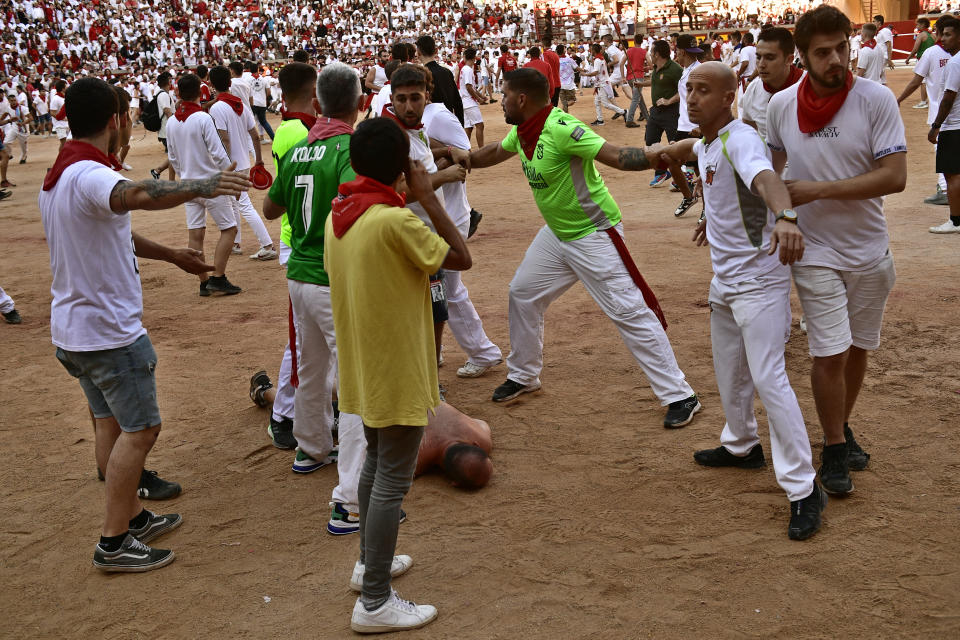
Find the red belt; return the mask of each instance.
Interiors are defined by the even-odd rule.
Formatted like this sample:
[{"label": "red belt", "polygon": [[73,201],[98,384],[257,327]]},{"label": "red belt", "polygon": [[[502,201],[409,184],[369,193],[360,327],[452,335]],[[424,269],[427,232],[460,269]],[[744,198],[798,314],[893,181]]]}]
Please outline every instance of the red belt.
[{"label": "red belt", "polygon": [[632,279],[641,291],[644,301],[648,307],[652,310],[659,320],[665,330],[668,325],[662,310],[654,293],[644,279],[628,250],[621,235],[612,227],[604,230],[611,239],[624,265],[627,269]]}]

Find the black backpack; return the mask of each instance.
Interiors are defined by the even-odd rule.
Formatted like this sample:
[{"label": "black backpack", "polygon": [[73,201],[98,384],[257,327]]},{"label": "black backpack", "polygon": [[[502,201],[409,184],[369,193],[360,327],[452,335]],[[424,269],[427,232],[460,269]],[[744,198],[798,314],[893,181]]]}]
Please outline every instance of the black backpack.
[{"label": "black backpack", "polygon": [[153,132],[157,132],[161,129],[162,119],[159,111],[158,102],[158,98],[160,94],[158,93],[147,105],[141,112],[140,119],[147,131]]}]

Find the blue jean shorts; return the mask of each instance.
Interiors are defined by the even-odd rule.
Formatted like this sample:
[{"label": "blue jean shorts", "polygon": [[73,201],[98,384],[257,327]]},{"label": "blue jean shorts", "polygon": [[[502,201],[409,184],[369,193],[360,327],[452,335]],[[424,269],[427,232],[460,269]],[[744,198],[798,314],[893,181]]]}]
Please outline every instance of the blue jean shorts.
[{"label": "blue jean shorts", "polygon": [[161,424],[155,379],[157,357],[149,337],[145,334],[126,347],[98,351],[84,352],[66,351],[58,347],[55,355],[71,376],[78,379],[94,416],[99,419],[114,417],[124,432],[136,432]]}]

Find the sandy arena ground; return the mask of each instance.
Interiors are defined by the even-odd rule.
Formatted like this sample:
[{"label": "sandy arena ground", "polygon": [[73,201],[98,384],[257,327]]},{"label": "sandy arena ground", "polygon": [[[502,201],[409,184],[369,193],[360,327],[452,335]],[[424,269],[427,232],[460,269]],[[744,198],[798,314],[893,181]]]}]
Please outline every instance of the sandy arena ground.
[{"label": "sandy arena ground", "polygon": [[[405,597],[439,606],[439,620],[408,638],[607,638],[814,637],[956,637],[960,629],[960,559],[957,541],[960,478],[956,323],[960,294],[955,275],[958,237],[930,235],[926,228],[946,220],[947,208],[921,204],[934,189],[933,156],[917,95],[904,104],[911,168],[906,192],[889,196],[886,209],[899,279],[888,305],[882,347],[873,357],[852,425],[872,459],[869,470],[855,475],[856,492],[846,500],[830,500],[822,530],[807,543],[787,540],[788,505],[769,466],[763,471],[710,470],[692,462],[693,450],[716,445],[724,419],[713,374],[706,300],[711,273],[708,253],[688,241],[699,207],[680,220],[671,215],[679,196],[646,186],[651,176],[601,169],[622,210],[629,246],[667,314],[673,349],[705,408],[690,427],[674,432],[661,428],[662,410],[613,326],[579,284],[553,305],[546,318],[544,389],[507,407],[490,402],[491,391],[506,377],[503,365],[481,379],[461,380],[454,373],[464,358],[448,331],[442,377],[451,404],[493,426],[495,476],[490,486],[474,494],[457,490],[437,475],[418,479],[404,504],[410,518],[402,527],[397,551],[414,556],[416,566],[394,584]],[[0,373],[4,382],[0,407],[0,571],[4,637],[149,638],[349,638],[349,615],[356,596],[346,586],[357,552],[358,537],[332,538],[324,530],[337,471],[328,468],[306,477],[291,474],[292,453],[274,449],[266,434],[268,413],[251,405],[246,391],[251,373],[265,367],[275,379],[286,336],[287,293],[282,267],[234,256],[227,272],[245,291],[236,297],[200,299],[194,278],[165,263],[141,261],[146,325],[159,355],[158,381],[164,428],[147,466],[184,485],[182,497],[147,508],[184,514],[184,526],[158,542],[178,554],[171,567],[141,575],[103,575],[90,565],[102,518],[103,486],[96,478],[91,428],[80,388],[57,362],[49,339],[49,260],[36,202],[40,183],[56,152],[56,140],[31,138],[29,164],[9,166],[15,195],[0,204],[0,283],[15,299],[25,324],[0,327]],[[508,353],[507,286],[541,220],[516,160],[469,176],[470,201],[485,217],[470,246],[476,266],[464,277],[490,336]],[[810,389],[806,340],[795,324],[787,362],[817,458],[822,441]],[[183,209],[133,214],[134,230],[168,245],[186,246]],[[163,154],[153,135],[135,130],[129,177],[143,179]],[[642,144],[643,129],[627,130],[609,115],[600,133],[616,143]],[[499,103],[484,108],[488,142],[506,133]],[[594,119],[591,93],[573,108],[586,123]],[[912,72],[891,72],[891,85],[899,92]],[[245,255],[256,250],[253,232],[243,227]],[[758,404],[764,448],[770,452],[763,408]]]}]

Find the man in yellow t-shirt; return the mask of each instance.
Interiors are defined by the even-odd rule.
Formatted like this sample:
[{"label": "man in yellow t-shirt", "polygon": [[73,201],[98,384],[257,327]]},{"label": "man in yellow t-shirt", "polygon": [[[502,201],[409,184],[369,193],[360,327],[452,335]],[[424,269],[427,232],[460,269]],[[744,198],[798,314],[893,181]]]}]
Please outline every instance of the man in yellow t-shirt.
[{"label": "man in yellow t-shirt", "polygon": [[[440,404],[428,276],[442,267],[466,271],[473,264],[463,239],[437,199],[425,169],[418,161],[408,161],[409,138],[391,119],[378,118],[362,122],[351,137],[350,160],[358,179],[341,184],[324,230],[324,266],[328,276],[335,331],[337,336],[340,411],[361,415],[368,449],[359,482],[361,553],[350,584],[361,592],[352,612],[351,629],[362,633],[419,628],[435,619],[438,611],[431,605],[416,605],[400,599],[391,587],[391,578],[404,572],[413,564],[409,556],[394,556],[402,501],[412,482],[420,443],[429,416]],[[433,232],[411,211],[396,189],[405,178],[409,194],[425,209],[437,232]]]}]

